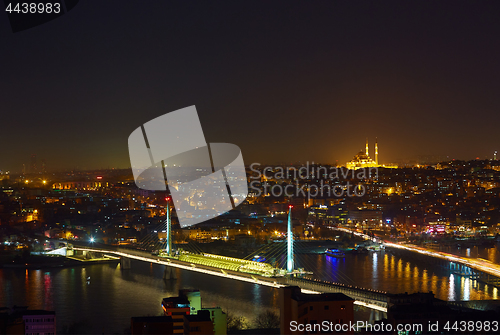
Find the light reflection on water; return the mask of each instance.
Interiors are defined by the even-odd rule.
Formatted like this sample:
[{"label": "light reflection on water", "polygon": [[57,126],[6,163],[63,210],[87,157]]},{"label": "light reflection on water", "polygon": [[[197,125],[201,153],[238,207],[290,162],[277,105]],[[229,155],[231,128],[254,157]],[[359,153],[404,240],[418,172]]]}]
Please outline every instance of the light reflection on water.
[{"label": "light reflection on water", "polygon": [[[315,277],[324,280],[331,281],[395,293],[427,292],[432,291],[437,298],[445,300],[468,300],[497,299],[498,291],[494,286],[485,284],[456,275],[451,277],[449,271],[444,270],[429,262],[415,263],[386,252],[363,254],[346,254],[345,258],[338,259],[332,258],[330,267],[315,271]],[[318,260],[325,255],[310,255],[298,255],[298,261],[308,270],[313,269]]]},{"label": "light reflection on water", "polygon": [[[163,265],[132,261],[132,269],[122,271],[119,266],[108,264],[71,268],[44,270],[28,270],[0,269],[0,306],[28,305],[32,309],[56,310],[59,328],[81,320],[93,325],[87,332],[94,333],[122,332],[129,327],[131,316],[161,315],[161,298],[177,295],[180,288],[200,289],[204,307],[222,307],[225,311],[251,319],[264,308],[279,309],[279,299],[277,290],[248,283],[180,270],[176,270],[177,280],[163,281]],[[437,298],[445,300],[474,300],[498,298],[498,289],[460,276],[454,275],[429,263],[415,263],[386,252],[364,254],[346,254],[345,258],[328,257],[322,254],[303,254],[296,255],[297,266],[313,271],[317,278],[385,291],[393,293],[433,291]],[[489,259],[497,257],[496,249],[483,251]]]},{"label": "light reflection on water", "polygon": [[454,301],[456,300],[455,295],[455,276],[452,274],[450,274],[449,281],[449,288],[448,292],[449,292],[447,301],[448,300],[450,301]]},{"label": "light reflection on water", "polygon": [[461,280],[463,284],[464,292],[463,296],[463,300],[470,300],[470,292],[471,282],[469,278],[466,278],[462,277]]},{"label": "light reflection on water", "polygon": [[39,309],[56,310],[59,330],[75,322],[83,321],[93,326],[85,332],[92,333],[121,333],[130,326],[130,316],[161,315],[161,300],[165,297],[178,295],[178,290],[184,288],[201,289],[203,307],[221,307],[225,311],[251,319],[264,308],[277,309],[279,305],[277,293],[271,288],[186,271],[176,270],[177,280],[163,281],[163,265],[132,261],[132,270],[121,271],[117,265],[106,264],[72,268],[45,270],[28,270],[0,269],[0,306],[27,306],[31,309]]},{"label": "light reflection on water", "polygon": [[440,246],[439,250],[450,253],[458,255],[463,256],[474,258],[481,258],[486,259],[496,264],[500,264],[500,250],[497,244],[491,247],[485,246],[460,247],[448,246]]}]

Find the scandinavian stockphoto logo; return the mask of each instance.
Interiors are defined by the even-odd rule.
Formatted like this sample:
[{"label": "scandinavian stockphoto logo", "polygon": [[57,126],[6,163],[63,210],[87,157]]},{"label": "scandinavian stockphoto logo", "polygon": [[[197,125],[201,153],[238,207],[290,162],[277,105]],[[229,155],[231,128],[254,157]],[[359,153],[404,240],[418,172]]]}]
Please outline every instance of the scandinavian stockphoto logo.
[{"label": "scandinavian stockphoto logo", "polygon": [[168,185],[181,227],[190,226],[218,216],[236,207],[246,199],[248,192],[248,187],[244,163],[240,149],[236,145],[227,143],[207,143],[205,139],[195,106],[192,106],[168,113],[149,121],[132,132],[128,140],[129,152],[134,179],[137,186],[142,189],[149,190],[166,191]]}]

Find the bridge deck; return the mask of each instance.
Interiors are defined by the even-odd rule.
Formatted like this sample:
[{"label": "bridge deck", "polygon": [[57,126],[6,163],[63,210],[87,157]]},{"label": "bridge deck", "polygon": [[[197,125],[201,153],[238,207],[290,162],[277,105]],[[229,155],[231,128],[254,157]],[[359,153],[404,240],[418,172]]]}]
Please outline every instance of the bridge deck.
[{"label": "bridge deck", "polygon": [[254,274],[221,269],[199,264],[194,264],[174,259],[168,259],[151,255],[146,252],[135,250],[123,250],[119,248],[115,250],[96,249],[92,248],[74,247],[73,250],[91,251],[106,254],[112,254],[137,260],[155,263],[201,273],[267,286],[277,288],[289,285],[295,285],[301,287],[305,293],[311,293],[338,292],[343,293],[355,299],[355,304],[385,312],[387,312],[387,299],[385,293],[373,290],[345,285],[338,284],[319,281],[313,279],[307,278],[271,277],[266,277]]},{"label": "bridge deck", "polygon": [[[463,257],[443,252],[433,250],[409,244],[403,244],[384,241],[383,243],[388,247],[406,250],[418,253],[424,255],[464,265],[468,267],[485,273],[500,278],[500,265],[481,259]],[[367,235],[350,229],[342,228],[336,228],[337,230],[350,233],[353,233],[366,239],[373,239],[373,237]]]}]

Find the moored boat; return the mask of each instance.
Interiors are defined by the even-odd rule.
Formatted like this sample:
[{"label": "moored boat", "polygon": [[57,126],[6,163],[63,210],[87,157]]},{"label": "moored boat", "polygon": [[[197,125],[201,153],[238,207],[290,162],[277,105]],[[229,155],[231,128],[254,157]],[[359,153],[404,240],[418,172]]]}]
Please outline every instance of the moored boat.
[{"label": "moored boat", "polygon": [[327,249],[325,252],[326,255],[332,257],[341,258],[345,257],[345,253],[341,250],[337,249]]}]

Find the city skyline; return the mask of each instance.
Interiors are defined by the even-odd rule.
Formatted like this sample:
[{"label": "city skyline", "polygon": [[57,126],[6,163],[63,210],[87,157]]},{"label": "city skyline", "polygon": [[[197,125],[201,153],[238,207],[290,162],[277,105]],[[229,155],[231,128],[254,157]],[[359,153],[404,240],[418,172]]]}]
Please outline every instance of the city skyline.
[{"label": "city skyline", "polygon": [[265,4],[264,14],[259,6],[229,3],[219,7],[199,2],[196,6],[180,3],[148,3],[140,10],[133,6],[111,1],[95,7],[83,2],[61,18],[22,32],[12,33],[6,19],[0,24],[0,34],[6,48],[0,59],[5,66],[2,83],[3,117],[1,131],[8,144],[1,147],[2,170],[20,171],[31,155],[46,159],[48,169],[128,167],[127,136],[137,125],[172,110],[196,104],[208,141],[233,143],[239,146],[249,162],[317,161],[327,163],[346,162],[363,147],[364,137],[377,138],[384,153],[380,162],[389,163],[422,155],[442,155],[454,159],[492,158],[500,140],[496,127],[500,102],[496,97],[500,67],[495,57],[500,47],[496,40],[499,30],[495,15],[499,8],[497,3],[460,3],[450,7],[446,3],[372,4],[321,3],[314,6],[303,4]]},{"label": "city skyline", "polygon": [[[30,154],[30,162],[22,163],[20,168],[11,170],[7,169],[0,169],[3,172],[27,174],[40,174],[69,171],[90,171],[116,169],[130,169],[130,162],[128,166],[112,166],[114,165],[102,166],[97,165],[88,167],[86,166],[71,165],[47,167],[45,158],[37,159],[37,154]],[[387,167],[392,168],[397,166],[401,167],[421,165],[434,165],[441,162],[458,161],[487,160],[493,161],[497,160],[496,153],[496,149],[491,155],[482,157],[477,157],[465,159],[452,157],[438,154],[416,155],[412,157],[403,157],[397,158],[392,161],[384,160],[381,161],[379,167]],[[287,160],[278,161],[252,162],[246,164],[247,167],[255,163],[263,165],[297,165],[310,164],[329,165],[343,167],[347,167],[353,160],[353,156],[355,160],[359,153],[365,152],[367,148],[358,150],[358,154],[351,156],[351,158],[344,161],[338,159],[326,161],[302,160],[298,160],[291,158]]]},{"label": "city skyline", "polygon": [[136,0],[15,2],[4,0],[4,20],[0,20],[1,66],[0,227],[0,334],[294,334],[343,332],[349,334],[497,333],[500,329],[500,161],[496,155],[500,149],[500,98],[500,38],[500,1],[251,1],[140,1]]}]

